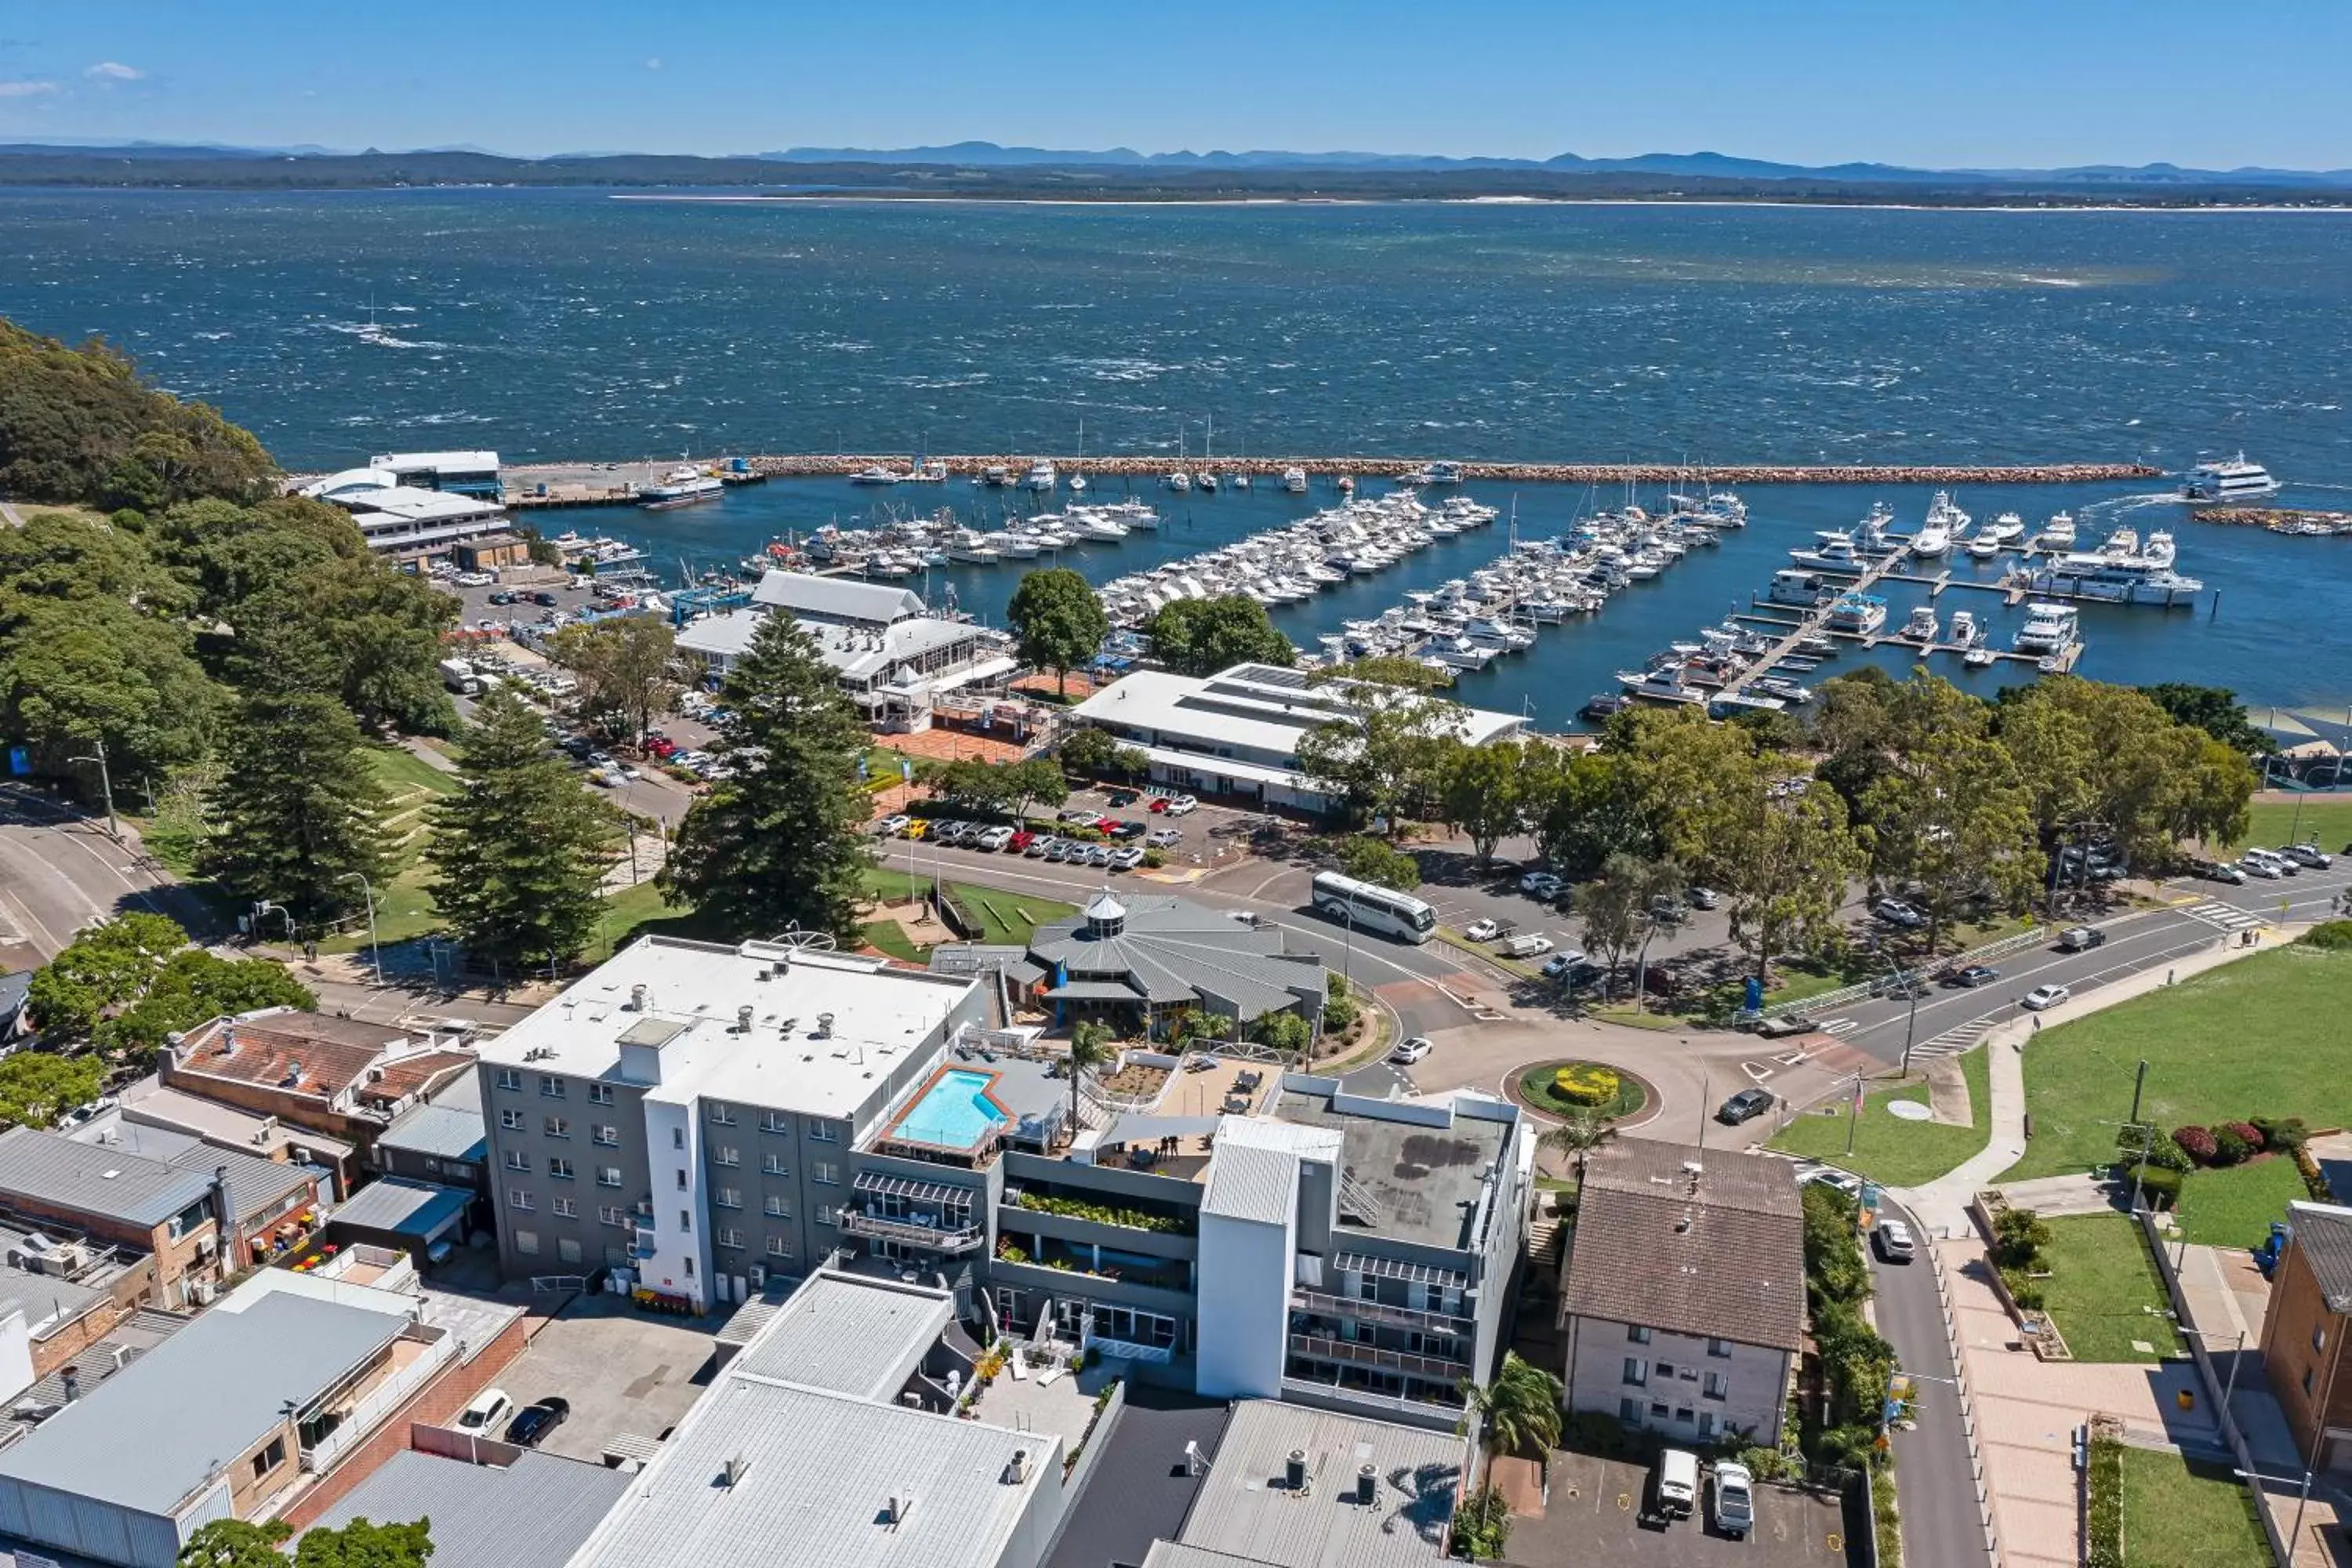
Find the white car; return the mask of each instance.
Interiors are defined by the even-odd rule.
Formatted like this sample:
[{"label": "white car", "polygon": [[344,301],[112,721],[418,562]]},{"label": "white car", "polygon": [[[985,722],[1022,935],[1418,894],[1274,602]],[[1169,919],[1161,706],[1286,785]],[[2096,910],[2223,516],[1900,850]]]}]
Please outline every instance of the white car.
[{"label": "white car", "polygon": [[1753,1478],[1748,1468],[1733,1462],[1719,1461],[1714,1466],[1710,1479],[1712,1498],[1717,1526],[1723,1534],[1733,1539],[1744,1539],[1754,1525]]},{"label": "white car", "polygon": [[1013,835],[1013,829],[1006,826],[997,826],[981,832],[973,841],[978,848],[992,851],[1001,851],[1009,844]]},{"label": "white car", "polygon": [[2252,852],[2249,853],[2238,862],[2239,868],[2247,875],[2264,879],[2281,879],[2284,874],[2277,864],[2265,858],[2258,858]]},{"label": "white car", "polygon": [[1411,1037],[1401,1041],[1389,1054],[1388,1059],[1393,1063],[1409,1066],[1417,1063],[1429,1056],[1433,1048],[1433,1042],[1425,1037]]},{"label": "white car", "polygon": [[511,1410],[511,1401],[503,1390],[493,1387],[483,1392],[462,1412],[457,1423],[458,1430],[477,1435],[494,1435],[504,1418]]},{"label": "white car", "polygon": [[2046,984],[2033,989],[2021,999],[2021,1006],[2032,1011],[2041,1011],[2061,1005],[2071,998],[2071,991],[2067,986],[2057,984]]},{"label": "white car", "polygon": [[1171,816],[1179,816],[1188,815],[1198,809],[1199,804],[1196,798],[1189,795],[1182,795],[1169,799],[1163,813]]},{"label": "white car", "polygon": [[1481,919],[1465,929],[1464,933],[1466,939],[1475,942],[1489,942],[1501,933],[1501,928],[1498,922],[1491,919]]},{"label": "white car", "polygon": [[1532,870],[1523,874],[1519,881],[1519,888],[1522,892],[1539,898],[1548,899],[1556,897],[1563,884],[1562,879],[1556,874],[1547,870]]},{"label": "white car", "polygon": [[453,580],[461,586],[489,586],[495,582],[494,576],[489,574],[477,571],[458,573]]}]

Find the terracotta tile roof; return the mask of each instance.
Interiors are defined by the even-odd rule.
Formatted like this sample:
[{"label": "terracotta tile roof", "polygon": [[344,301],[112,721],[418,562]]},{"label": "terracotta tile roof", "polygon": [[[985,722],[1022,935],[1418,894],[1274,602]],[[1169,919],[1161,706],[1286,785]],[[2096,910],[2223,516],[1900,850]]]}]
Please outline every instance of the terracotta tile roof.
[{"label": "terracotta tile roof", "polygon": [[385,1048],[407,1037],[399,1027],[291,1011],[247,1020],[217,1019],[189,1034],[180,1047],[178,1068],[186,1072],[326,1098],[344,1093],[360,1082]]},{"label": "terracotta tile roof", "polygon": [[1805,1310],[1802,1210],[1792,1167],[1785,1162],[1743,1153],[1630,1139],[1609,1144],[1591,1157],[1579,1205],[1562,1310],[1578,1316],[1790,1351],[1800,1348]]}]

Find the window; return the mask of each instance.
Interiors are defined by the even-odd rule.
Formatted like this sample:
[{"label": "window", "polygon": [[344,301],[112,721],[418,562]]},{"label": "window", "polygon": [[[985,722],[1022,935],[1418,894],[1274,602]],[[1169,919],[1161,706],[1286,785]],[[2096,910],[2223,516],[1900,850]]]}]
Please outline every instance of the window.
[{"label": "window", "polygon": [[513,1232],[515,1249],[520,1254],[535,1257],[540,1251],[538,1237],[535,1231],[526,1230],[518,1230]]},{"label": "window", "polygon": [[2311,1331],[2311,1347],[2315,1352],[2323,1351],[2326,1343],[2326,1332],[2324,1325],[2315,1324]]},{"label": "window", "polygon": [[499,1110],[500,1127],[505,1130],[519,1131],[522,1130],[525,1124],[523,1112],[517,1109],[507,1108]]},{"label": "window", "polygon": [[562,1079],[553,1076],[541,1074],[540,1078],[540,1091],[544,1098],[564,1099],[566,1092],[565,1085]]},{"label": "window", "polygon": [[284,1438],[280,1436],[272,1439],[266,1448],[255,1455],[253,1461],[253,1473],[256,1479],[262,1479],[284,1462],[285,1455]]},{"label": "window", "polygon": [[1698,1434],[1703,1438],[1709,1438],[1717,1436],[1717,1417],[1713,1412],[1701,1412],[1698,1418]]},{"label": "window", "polygon": [[1623,1397],[1620,1400],[1619,1415],[1622,1422],[1631,1425],[1638,1425],[1642,1417],[1642,1401],[1633,1397]]},{"label": "window", "polygon": [[736,1146],[719,1146],[715,1157],[716,1163],[721,1166],[735,1166],[740,1164],[740,1153]]},{"label": "window", "polygon": [[816,1212],[816,1221],[821,1224],[837,1226],[840,1222],[841,1209],[840,1205],[828,1204],[819,1204]]},{"label": "window", "polygon": [[1672,1364],[1661,1362],[1656,1366],[1656,1372],[1661,1378],[1670,1380],[1675,1376],[1675,1370]]},{"label": "window", "polygon": [[810,1167],[810,1180],[817,1184],[837,1185],[839,1182],[839,1166],[836,1163],[824,1161],[813,1161]]},{"label": "window", "polygon": [[835,1142],[840,1141],[840,1130],[838,1124],[827,1121],[819,1120],[810,1121],[809,1135],[815,1142]]},{"label": "window", "polygon": [[504,1158],[505,1165],[509,1170],[527,1173],[532,1169],[530,1156],[521,1151],[510,1150],[506,1152]]},{"label": "window", "polygon": [[517,1187],[509,1189],[508,1198],[509,1207],[520,1212],[530,1212],[535,1208],[535,1198],[527,1189]]},{"label": "window", "polygon": [[1725,1340],[1711,1337],[1707,1342],[1706,1352],[1710,1357],[1720,1358],[1727,1358],[1733,1353],[1730,1342]]},{"label": "window", "polygon": [[616,1189],[622,1185],[623,1176],[619,1167],[608,1166],[599,1166],[596,1180],[598,1186]]},{"label": "window", "polygon": [[614,1088],[608,1084],[598,1082],[590,1084],[588,1090],[590,1102],[593,1104],[609,1106],[614,1103]]},{"label": "window", "polygon": [[792,1130],[791,1119],[786,1113],[772,1110],[764,1110],[761,1115],[760,1125],[762,1131],[773,1133],[789,1133]]},{"label": "window", "polygon": [[677,1190],[683,1191],[688,1190],[689,1185],[688,1173],[682,1168],[678,1168],[674,1172],[675,1179],[675,1184]]},{"label": "window", "polygon": [[739,1229],[729,1227],[719,1227],[716,1233],[716,1245],[724,1248],[740,1249],[742,1246],[742,1232]]},{"label": "window", "polygon": [[563,1196],[556,1196],[551,1199],[551,1212],[556,1217],[577,1218],[576,1200]]},{"label": "window", "polygon": [[598,1221],[603,1225],[618,1227],[625,1224],[624,1209],[617,1205],[600,1205],[597,1211]]},{"label": "window", "polygon": [[715,1125],[733,1125],[736,1120],[732,1107],[725,1101],[712,1100],[708,1103],[708,1120]]},{"label": "window", "polygon": [[740,1190],[732,1187],[721,1187],[717,1190],[714,1198],[715,1206],[725,1208],[737,1209],[742,1206]]},{"label": "window", "polygon": [[1704,1396],[1708,1399],[1722,1400],[1727,1399],[1727,1378],[1722,1373],[1710,1371],[1705,1374],[1703,1389]]},{"label": "window", "polygon": [[1636,1344],[1649,1344],[1652,1340],[1652,1331],[1649,1327],[1631,1324],[1628,1328],[1628,1342]]},{"label": "window", "polygon": [[594,1127],[593,1141],[600,1146],[617,1146],[620,1140],[619,1129],[615,1126],[600,1124]]},{"label": "window", "polygon": [[683,1259],[683,1274],[691,1279],[695,1274],[694,1258],[688,1257]]},{"label": "window", "polygon": [[771,1234],[766,1239],[766,1252],[770,1257],[789,1258],[793,1255],[789,1238]]},{"label": "window", "polygon": [[1622,1384],[1633,1386],[1645,1386],[1648,1377],[1647,1363],[1639,1358],[1628,1357],[1623,1359]]},{"label": "window", "polygon": [[1667,1419],[1670,1414],[1669,1407],[1664,1403],[1654,1402],[1648,1407],[1648,1415],[1650,1419],[1662,1421]]},{"label": "window", "polygon": [[552,1177],[566,1180],[573,1179],[574,1170],[572,1163],[568,1158],[558,1156],[551,1156],[548,1164],[548,1173]]},{"label": "window", "polygon": [[583,1249],[579,1241],[568,1237],[560,1237],[556,1245],[560,1261],[579,1265],[583,1260]]},{"label": "window", "polygon": [[604,1262],[609,1268],[623,1268],[627,1266],[630,1260],[628,1250],[624,1247],[614,1245],[607,1245],[603,1248]]},{"label": "window", "polygon": [[775,1176],[787,1176],[791,1173],[781,1154],[768,1153],[763,1157],[762,1169],[764,1173]]},{"label": "window", "polygon": [[686,1147],[685,1135],[685,1130],[681,1127],[673,1127],[673,1150],[682,1150]]},{"label": "window", "polygon": [[520,1091],[522,1085],[522,1076],[519,1069],[511,1068],[500,1068],[497,1075],[496,1083],[498,1088],[504,1090]]},{"label": "window", "polygon": [[1695,1411],[1690,1407],[1676,1407],[1673,1419],[1679,1424],[1689,1425],[1695,1420]]},{"label": "window", "polygon": [[786,1199],[779,1195],[770,1194],[765,1198],[763,1207],[765,1214],[772,1217],[791,1218],[792,1215],[789,1204]]},{"label": "window", "polygon": [[679,1212],[679,1228],[682,1233],[691,1233],[691,1217],[688,1211],[682,1209]]},{"label": "window", "polygon": [[567,1139],[571,1136],[568,1119],[558,1116],[549,1116],[544,1119],[544,1135],[550,1138]]}]

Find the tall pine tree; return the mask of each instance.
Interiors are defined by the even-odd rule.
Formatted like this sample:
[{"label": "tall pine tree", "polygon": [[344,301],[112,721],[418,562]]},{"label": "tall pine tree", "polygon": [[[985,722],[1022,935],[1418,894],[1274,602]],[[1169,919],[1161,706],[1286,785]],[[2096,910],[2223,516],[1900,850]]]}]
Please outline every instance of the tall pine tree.
[{"label": "tall pine tree", "polygon": [[299,929],[366,907],[358,883],[344,879],[353,872],[368,877],[380,890],[391,876],[383,828],[385,795],[366,758],[362,733],[349,710],[333,696],[314,693],[259,694],[246,703],[232,731],[236,744],[210,802],[215,830],[200,849],[196,868],[244,900],[268,900],[288,910]]},{"label": "tall pine tree", "polygon": [[501,687],[484,698],[457,749],[463,787],[427,813],[434,835],[428,855],[437,874],[430,887],[437,908],[469,954],[503,971],[571,960],[590,942],[601,914],[600,888],[614,828],[606,812],[583,790],[577,777],[554,752],[541,719],[512,692]]},{"label": "tall pine tree", "polygon": [[717,929],[741,937],[772,938],[791,925],[847,936],[854,931],[862,873],[870,863],[862,831],[871,803],[855,779],[856,763],[867,740],[866,731],[808,637],[790,617],[770,616],[726,679],[721,700],[730,713],[713,749],[731,771],[686,816],[660,882],[673,900],[692,902]]}]

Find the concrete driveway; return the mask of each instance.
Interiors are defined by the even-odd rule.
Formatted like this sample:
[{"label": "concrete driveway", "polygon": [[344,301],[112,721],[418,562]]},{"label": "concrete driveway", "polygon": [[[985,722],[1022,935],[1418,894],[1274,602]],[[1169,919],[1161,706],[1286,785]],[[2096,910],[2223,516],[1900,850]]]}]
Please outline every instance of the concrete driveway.
[{"label": "concrete driveway", "polygon": [[550,1453],[600,1463],[607,1441],[624,1432],[657,1440],[681,1418],[711,1380],[713,1335],[726,1315],[685,1320],[646,1313],[615,1295],[578,1297],[541,1330],[527,1351],[499,1374],[499,1384],[520,1407],[552,1394],[571,1401],[571,1415],[541,1446]]}]

